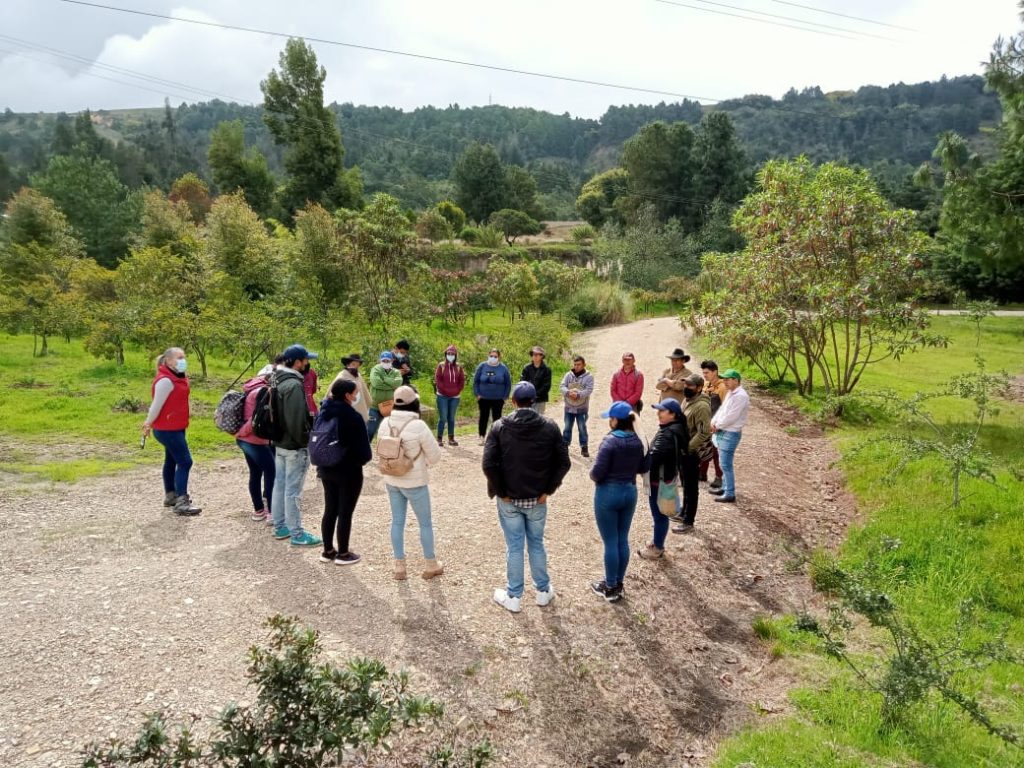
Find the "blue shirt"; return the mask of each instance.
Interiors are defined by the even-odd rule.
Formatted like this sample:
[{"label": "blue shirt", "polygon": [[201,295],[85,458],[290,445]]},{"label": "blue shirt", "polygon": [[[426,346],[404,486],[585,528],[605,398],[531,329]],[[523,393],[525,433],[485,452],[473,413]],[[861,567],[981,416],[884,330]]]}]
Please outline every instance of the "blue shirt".
[{"label": "blue shirt", "polygon": [[483,399],[496,400],[507,400],[511,391],[512,381],[510,372],[506,365],[500,362],[496,367],[484,362],[478,365],[474,374],[473,383],[473,394]]}]

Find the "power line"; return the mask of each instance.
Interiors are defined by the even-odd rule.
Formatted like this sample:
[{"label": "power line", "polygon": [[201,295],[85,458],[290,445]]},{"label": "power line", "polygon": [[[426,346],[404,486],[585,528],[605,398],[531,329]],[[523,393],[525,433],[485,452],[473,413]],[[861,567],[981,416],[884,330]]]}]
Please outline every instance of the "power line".
[{"label": "power line", "polygon": [[912,28],[863,17],[856,16],[789,1],[790,0],[771,0],[779,4],[795,7],[820,13],[849,19],[876,25],[918,33],[919,30]]},{"label": "power line", "polygon": [[[820,23],[783,15],[769,13],[727,4],[710,0],[694,0],[694,2],[766,17],[762,19],[725,11],[718,11],[708,8],[703,8],[674,0],[654,0],[661,3],[694,10],[726,16],[813,33],[854,40],[851,35],[857,35],[875,38],[892,42],[892,38],[842,27]],[[793,24],[767,20],[778,19],[808,26],[797,26]],[[835,30],[830,32],[824,30]]]},{"label": "power line", "polygon": [[295,35],[275,31],[180,17],[113,6],[81,0],[57,0],[64,3],[196,25],[257,34],[287,39],[298,38],[322,44],[450,64],[539,78],[656,95],[718,103],[719,99],[656,89],[532,71],[398,50],[303,35]]}]

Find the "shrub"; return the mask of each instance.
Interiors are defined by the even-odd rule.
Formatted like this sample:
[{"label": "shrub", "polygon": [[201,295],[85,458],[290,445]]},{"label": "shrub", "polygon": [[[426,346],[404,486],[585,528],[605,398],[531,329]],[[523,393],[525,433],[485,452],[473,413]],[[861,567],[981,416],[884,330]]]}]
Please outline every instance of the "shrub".
[{"label": "shrub", "polygon": [[489,221],[491,225],[500,230],[508,244],[512,245],[519,236],[539,234],[543,228],[541,224],[523,211],[505,208],[491,214]]},{"label": "shrub", "polygon": [[590,242],[595,239],[597,234],[594,228],[589,224],[584,224],[574,227],[570,232],[572,240],[577,243],[582,244],[586,242]]},{"label": "shrub", "polygon": [[502,230],[495,226],[489,225],[483,225],[478,228],[475,245],[485,248],[500,248],[505,245],[505,236]]},{"label": "shrub", "polygon": [[583,328],[625,322],[631,313],[631,301],[621,288],[611,283],[593,281],[586,284],[572,295],[565,310],[565,314],[576,321]]},{"label": "shrub", "polygon": [[436,210],[438,213],[447,220],[453,232],[459,232],[464,228],[467,218],[463,209],[449,199],[438,203]]},{"label": "shrub", "polygon": [[452,228],[448,220],[436,210],[426,210],[417,219],[415,225],[415,231],[420,238],[432,241],[444,240],[449,239],[452,235]]},{"label": "shrub", "polygon": [[[408,675],[389,673],[381,661],[354,659],[341,668],[322,662],[319,636],[315,631],[300,627],[296,620],[279,616],[267,620],[272,633],[265,647],[253,646],[249,652],[250,665],[246,675],[257,690],[253,705],[228,704],[221,712],[206,737],[196,735],[207,730],[184,725],[171,732],[162,713],[149,715],[136,738],[127,742],[114,739],[87,747],[82,768],[118,768],[122,766],[146,766],[152,768],[222,768],[247,765],[268,768],[321,768],[327,765],[347,765],[356,756],[361,765],[376,750],[392,750],[395,731],[440,720],[444,710],[439,703],[408,693]],[[488,744],[482,743],[457,756],[452,748],[440,745],[430,751],[430,765],[486,766],[493,754]]]},{"label": "shrub", "polygon": [[462,229],[459,234],[459,238],[464,242],[468,244],[476,244],[480,235],[480,228],[469,226]]}]

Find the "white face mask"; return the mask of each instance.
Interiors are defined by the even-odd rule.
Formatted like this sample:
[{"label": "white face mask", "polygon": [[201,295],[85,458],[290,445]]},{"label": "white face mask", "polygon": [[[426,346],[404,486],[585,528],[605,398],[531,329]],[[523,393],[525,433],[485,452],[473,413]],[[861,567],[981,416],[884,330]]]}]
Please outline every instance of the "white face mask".
[{"label": "white face mask", "polygon": [[381,365],[385,370],[390,370],[394,364],[390,361],[383,361],[382,360]]},{"label": "white face mask", "polygon": [[455,355],[451,354],[447,354],[446,356],[446,360],[450,363],[455,361],[456,357]]},{"label": "white face mask", "polygon": [[357,405],[361,400],[361,393],[357,392],[355,396],[351,402],[352,405]]},{"label": "white face mask", "polygon": [[499,363],[499,358],[495,356],[489,356],[488,360],[488,364],[493,366],[497,366]]}]

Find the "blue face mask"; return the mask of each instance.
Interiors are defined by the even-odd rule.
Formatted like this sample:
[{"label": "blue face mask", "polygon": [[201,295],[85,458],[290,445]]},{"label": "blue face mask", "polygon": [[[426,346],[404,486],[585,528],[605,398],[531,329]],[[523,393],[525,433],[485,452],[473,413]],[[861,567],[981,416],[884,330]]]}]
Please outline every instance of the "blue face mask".
[{"label": "blue face mask", "polygon": [[178,373],[185,373],[187,369],[187,362],[185,358],[179,358],[176,363],[176,369]]},{"label": "blue face mask", "polygon": [[492,366],[497,366],[499,363],[499,358],[494,356],[490,356],[488,359],[488,364]]}]

